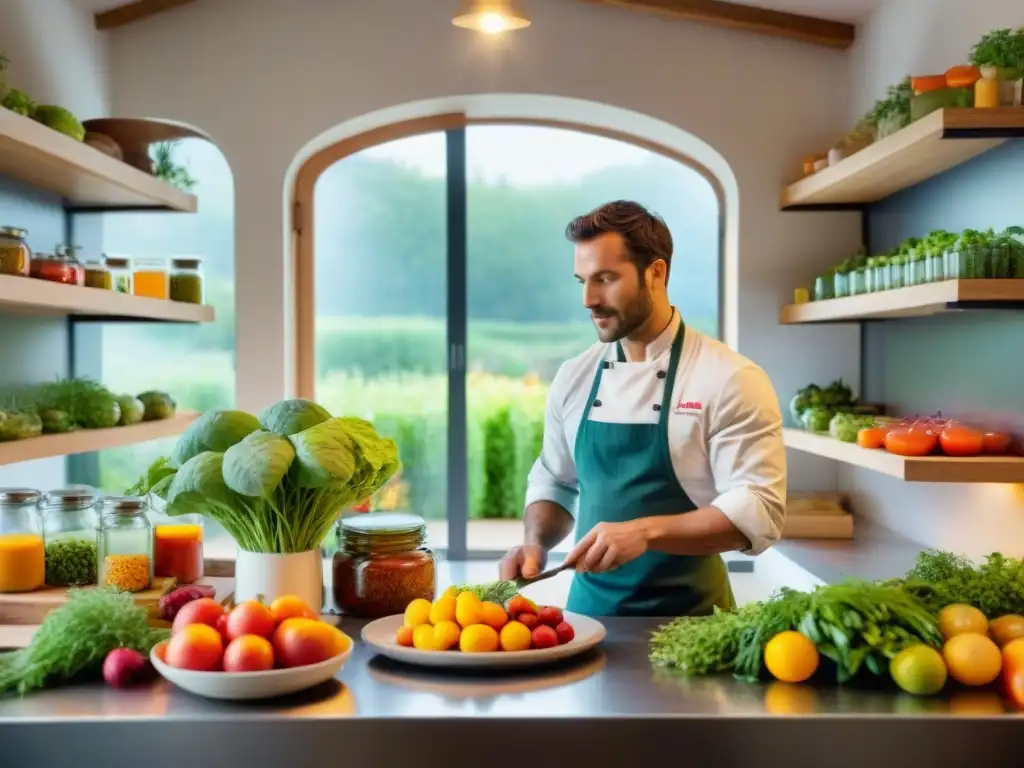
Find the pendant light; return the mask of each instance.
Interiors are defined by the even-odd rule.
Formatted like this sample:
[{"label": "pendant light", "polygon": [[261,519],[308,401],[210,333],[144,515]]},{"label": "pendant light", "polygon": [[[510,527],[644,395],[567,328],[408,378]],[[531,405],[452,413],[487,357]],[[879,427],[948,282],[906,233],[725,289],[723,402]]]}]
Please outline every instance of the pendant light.
[{"label": "pendant light", "polygon": [[462,0],[459,12],[451,22],[456,26],[488,34],[495,34],[525,28],[531,24],[530,20],[518,6],[517,0]]}]

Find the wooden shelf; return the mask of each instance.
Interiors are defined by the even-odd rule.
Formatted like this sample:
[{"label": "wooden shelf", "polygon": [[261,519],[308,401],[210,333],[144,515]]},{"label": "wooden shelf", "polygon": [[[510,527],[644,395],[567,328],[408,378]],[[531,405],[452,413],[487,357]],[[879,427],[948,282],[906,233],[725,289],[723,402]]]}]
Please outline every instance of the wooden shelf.
[{"label": "wooden shelf", "polygon": [[916,458],[898,456],[881,449],[871,450],[837,440],[829,436],[792,428],[784,428],[784,440],[787,447],[882,473],[910,482],[983,483],[1024,483],[1024,457],[994,456],[959,458],[937,456]]},{"label": "wooden shelf", "polygon": [[987,279],[983,280],[951,280],[877,292],[850,297],[809,302],[784,306],[780,313],[780,323],[789,324],[855,321],[865,319],[887,319],[925,316],[969,309],[1024,309],[1024,279]]},{"label": "wooden shelf", "polygon": [[167,210],[193,213],[198,209],[196,197],[146,173],[32,120],[5,109],[0,109],[0,172],[62,195],[67,208],[74,210],[114,211],[119,210]]},{"label": "wooden shelf", "polygon": [[40,316],[72,316],[80,319],[113,321],[138,320],[185,323],[201,323],[212,322],[215,316],[213,307],[127,295],[107,290],[78,286],[71,286],[38,279],[16,276],[0,275],[0,313],[11,313]]},{"label": "wooden shelf", "polygon": [[162,420],[142,422],[135,425],[93,430],[80,430],[68,433],[44,435],[34,438],[0,443],[0,465],[14,464],[25,461],[83,453],[131,445],[181,434],[200,414],[192,412],[179,412],[170,418]]},{"label": "wooden shelf", "polygon": [[1003,143],[1008,139],[1024,137],[1024,108],[994,108],[990,109],[943,109],[932,113],[832,166],[787,186],[781,193],[782,210],[854,208],[880,200],[958,165]]}]

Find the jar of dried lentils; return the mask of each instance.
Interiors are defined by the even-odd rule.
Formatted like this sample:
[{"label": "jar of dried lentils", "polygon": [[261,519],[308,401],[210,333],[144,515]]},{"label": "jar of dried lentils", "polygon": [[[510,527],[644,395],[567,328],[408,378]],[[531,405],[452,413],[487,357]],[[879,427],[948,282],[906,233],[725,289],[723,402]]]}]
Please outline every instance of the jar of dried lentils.
[{"label": "jar of dried lentils", "polygon": [[425,545],[426,525],[423,519],[413,514],[378,512],[354,515],[339,522],[339,549],[333,559],[333,596],[338,607],[345,613],[362,618],[376,618],[403,613],[408,603],[417,598],[433,601],[435,592],[435,557]]},{"label": "jar of dried lentils", "polygon": [[97,541],[99,574],[98,582],[101,587],[113,587],[121,591],[136,592],[148,589],[152,583],[153,569],[152,547],[153,541],[152,527],[147,515],[148,505],[144,499],[135,497],[108,497],[101,503],[101,515]]}]

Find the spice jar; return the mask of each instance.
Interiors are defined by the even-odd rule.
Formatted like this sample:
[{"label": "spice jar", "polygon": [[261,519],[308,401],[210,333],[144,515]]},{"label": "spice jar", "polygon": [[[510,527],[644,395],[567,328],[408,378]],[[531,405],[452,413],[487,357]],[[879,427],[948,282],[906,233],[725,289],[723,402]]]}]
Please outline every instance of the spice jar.
[{"label": "spice jar", "polygon": [[403,513],[371,512],[342,519],[338,527],[339,549],[333,559],[333,594],[336,605],[347,614],[364,618],[378,618],[404,612],[407,604],[418,597],[433,601],[435,592],[435,557],[425,545],[427,526],[421,517]]},{"label": "spice jar", "polygon": [[202,269],[202,260],[194,257],[181,257],[172,260],[169,291],[171,300],[195,304],[204,304],[204,283]]},{"label": "spice jar", "polygon": [[111,273],[105,264],[99,261],[92,260],[85,263],[85,286],[105,290],[113,290],[113,281]]},{"label": "spice jar", "polygon": [[158,577],[174,578],[181,584],[189,584],[200,581],[204,576],[203,519],[200,514],[171,517],[161,517],[156,520],[153,529],[154,575]]},{"label": "spice jar", "polygon": [[144,499],[136,497],[109,497],[102,501],[100,524],[97,537],[99,574],[98,582],[101,587],[113,587],[122,591],[137,592],[149,588],[153,574],[152,551],[152,527],[147,516],[148,505]]},{"label": "spice jar", "polygon": [[85,275],[83,266],[76,259],[73,252],[68,252],[66,248],[59,246],[59,252],[52,254],[37,254],[31,261],[30,273],[31,277],[69,285],[83,285]]},{"label": "spice jar", "polygon": [[0,593],[27,592],[43,586],[45,579],[45,546],[37,507],[41,494],[38,490],[23,488],[1,488],[0,493]]},{"label": "spice jar", "polygon": [[28,234],[27,230],[15,227],[5,226],[0,228],[0,274],[20,276],[29,276],[32,253],[25,240]]},{"label": "spice jar", "polygon": [[107,255],[104,257],[106,266],[111,276],[112,282],[112,288],[116,293],[128,294],[132,294],[132,270],[131,259],[126,256]]},{"label": "spice jar", "polygon": [[134,295],[144,297],[167,300],[168,296],[168,275],[166,261],[162,259],[143,259],[136,263],[133,273],[133,287]]},{"label": "spice jar", "polygon": [[97,517],[95,507],[96,495],[90,491],[82,489],[64,489],[52,491],[45,496],[41,503],[46,562],[46,583],[55,586],[78,586],[97,583]]}]

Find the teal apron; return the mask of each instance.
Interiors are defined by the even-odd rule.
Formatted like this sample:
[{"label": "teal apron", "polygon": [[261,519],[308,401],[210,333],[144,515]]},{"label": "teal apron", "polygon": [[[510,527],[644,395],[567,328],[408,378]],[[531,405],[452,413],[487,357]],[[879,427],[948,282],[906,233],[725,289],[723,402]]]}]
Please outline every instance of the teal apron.
[{"label": "teal apron", "polygon": [[[668,423],[685,330],[681,323],[672,345],[667,371],[658,371],[657,377],[666,381],[662,401],[651,406],[660,415],[657,423],[616,424],[590,420],[591,409],[602,407],[598,397],[603,371],[615,363],[600,361],[576,437],[574,453],[579,489],[576,534],[577,542],[599,523],[631,521],[641,517],[686,513],[699,508],[680,486],[671,462],[668,437]],[[654,616],[710,615],[715,605],[728,610],[734,602],[725,564],[720,556],[681,556],[649,551],[637,559],[606,573],[575,573],[567,604],[568,610],[591,616]],[[618,344],[618,363],[626,363],[625,354]]]}]

